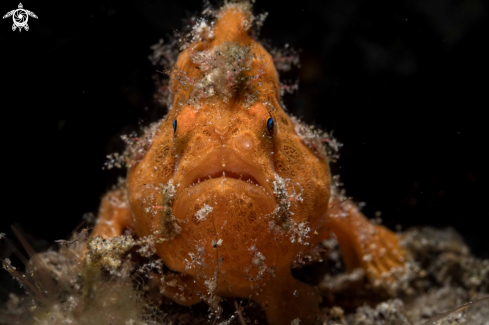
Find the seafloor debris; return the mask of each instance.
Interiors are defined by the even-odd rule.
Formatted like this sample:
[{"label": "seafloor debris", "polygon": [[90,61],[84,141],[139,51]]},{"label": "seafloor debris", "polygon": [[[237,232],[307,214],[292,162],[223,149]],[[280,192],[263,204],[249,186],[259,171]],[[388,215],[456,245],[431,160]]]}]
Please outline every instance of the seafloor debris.
[{"label": "seafloor debris", "polygon": [[[172,274],[154,254],[151,248],[155,243],[151,237],[136,240],[128,236],[117,237],[107,240],[96,238],[86,241],[86,232],[82,232],[70,241],[61,241],[59,249],[37,254],[27,247],[27,252],[31,255],[24,274],[7,259],[2,260],[3,266],[26,290],[26,295],[20,296],[11,294],[9,300],[0,310],[0,324],[144,324],[148,325],[167,324],[266,324],[264,314],[258,304],[242,299],[217,299],[210,305],[203,303],[190,307],[181,306],[162,296],[155,275],[164,274],[170,280]],[[400,279],[393,289],[370,283],[364,273],[359,270],[345,274],[338,245],[333,239],[324,242],[321,249],[322,262],[295,269],[294,275],[304,281],[317,285],[323,295],[322,311],[318,317],[317,324],[329,325],[333,324],[376,325],[389,324],[402,325],[425,324],[439,313],[454,311],[433,324],[454,324],[487,325],[489,317],[489,300],[476,300],[489,295],[489,260],[481,260],[471,255],[469,249],[453,229],[437,230],[430,228],[410,229],[401,234],[402,241],[415,260],[411,266],[410,275]],[[477,302],[469,306],[462,305],[470,301]],[[167,286],[179,285],[168,280]],[[82,255],[89,257],[83,261]]]}]

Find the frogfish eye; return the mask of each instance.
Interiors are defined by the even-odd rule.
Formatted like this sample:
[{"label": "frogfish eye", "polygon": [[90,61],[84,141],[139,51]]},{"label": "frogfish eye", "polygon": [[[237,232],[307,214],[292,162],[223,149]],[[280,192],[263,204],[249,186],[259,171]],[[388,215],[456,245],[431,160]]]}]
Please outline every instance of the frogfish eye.
[{"label": "frogfish eye", "polygon": [[273,132],[274,124],[273,118],[269,118],[267,121],[267,127],[269,132],[271,133]]},{"label": "frogfish eye", "polygon": [[174,119],[173,124],[173,128],[174,132],[176,132],[177,126],[177,121],[178,120]]}]

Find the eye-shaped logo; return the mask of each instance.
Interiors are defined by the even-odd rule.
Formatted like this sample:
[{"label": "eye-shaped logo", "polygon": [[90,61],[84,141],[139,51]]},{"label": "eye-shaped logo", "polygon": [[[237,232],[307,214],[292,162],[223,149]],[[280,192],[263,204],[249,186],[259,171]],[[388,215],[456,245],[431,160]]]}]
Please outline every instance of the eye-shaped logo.
[{"label": "eye-shaped logo", "polygon": [[31,11],[23,9],[23,7],[22,3],[19,3],[18,8],[9,12],[3,16],[3,19],[7,18],[11,16],[12,16],[14,24],[12,26],[12,31],[14,31],[18,28],[20,33],[23,27],[27,32],[29,29],[29,27],[27,23],[28,21],[28,17],[30,16],[37,19],[38,17]]}]

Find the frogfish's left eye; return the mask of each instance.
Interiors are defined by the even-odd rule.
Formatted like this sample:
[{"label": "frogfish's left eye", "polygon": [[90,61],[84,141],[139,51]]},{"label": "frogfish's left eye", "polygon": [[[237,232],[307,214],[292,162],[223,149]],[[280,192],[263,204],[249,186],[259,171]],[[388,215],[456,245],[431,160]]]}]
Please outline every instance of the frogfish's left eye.
[{"label": "frogfish's left eye", "polygon": [[271,133],[273,132],[274,124],[273,118],[269,118],[267,121],[267,127],[269,132]]},{"label": "frogfish's left eye", "polygon": [[174,132],[176,132],[177,126],[177,121],[178,120],[174,119],[173,124],[173,128]]}]

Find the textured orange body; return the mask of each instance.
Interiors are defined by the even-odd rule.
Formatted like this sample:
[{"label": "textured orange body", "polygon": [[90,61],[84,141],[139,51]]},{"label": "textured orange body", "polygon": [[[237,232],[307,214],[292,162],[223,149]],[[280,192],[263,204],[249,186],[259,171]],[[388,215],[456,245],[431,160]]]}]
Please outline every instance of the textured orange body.
[{"label": "textured orange body", "polygon": [[130,165],[125,188],[107,193],[102,203],[98,223],[92,235],[108,237],[122,234],[128,228],[138,237],[153,235],[163,241],[156,246],[157,254],[173,272],[162,280],[169,283],[163,293],[181,304],[190,305],[215,296],[250,298],[264,307],[270,325],[287,324],[298,317],[305,324],[313,323],[319,309],[320,297],[316,289],[293,278],[290,270],[297,259],[308,254],[333,232],[338,239],[348,268],[364,267],[371,278],[380,278],[392,268],[403,264],[404,254],[395,235],[383,227],[371,224],[351,202],[342,200],[332,189],[328,161],[321,143],[311,144],[300,131],[300,126],[283,111],[280,104],[278,76],[271,56],[261,45],[250,38],[248,32],[251,22],[251,15],[247,4],[227,4],[218,12],[215,26],[206,26],[213,30],[192,43],[180,55],[171,76],[171,107],[167,116],[145,136],[151,139],[146,152]]}]

